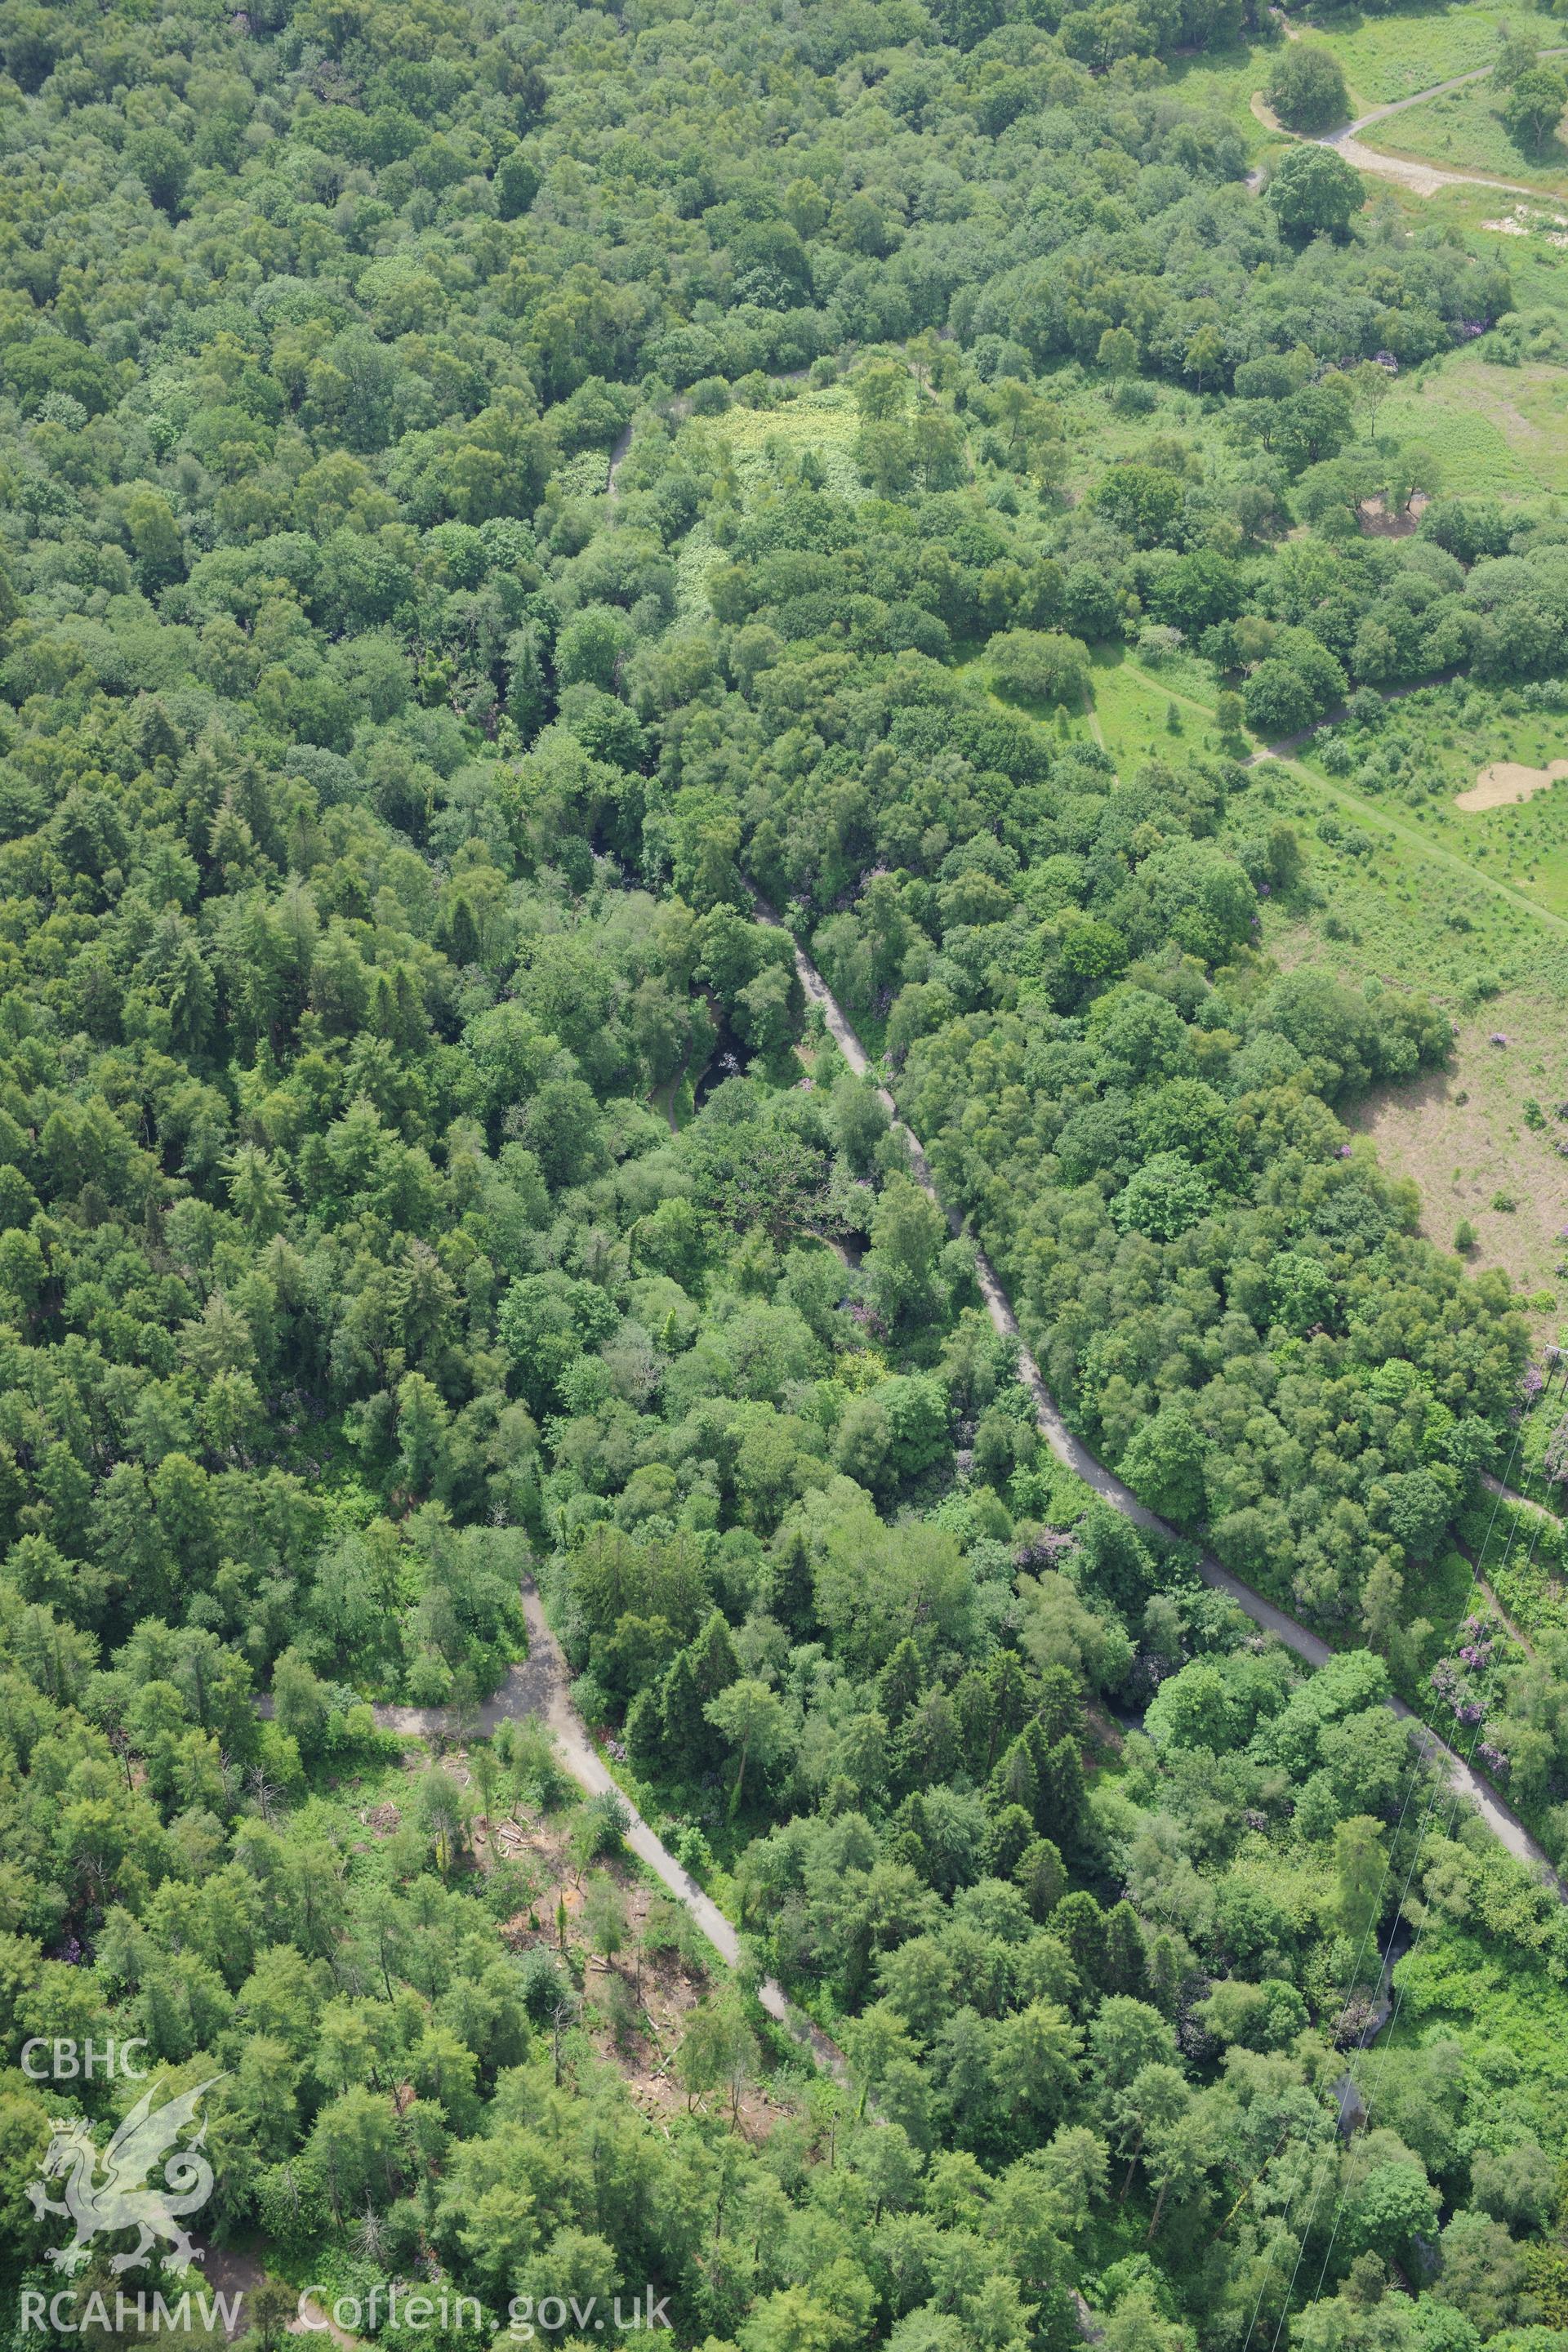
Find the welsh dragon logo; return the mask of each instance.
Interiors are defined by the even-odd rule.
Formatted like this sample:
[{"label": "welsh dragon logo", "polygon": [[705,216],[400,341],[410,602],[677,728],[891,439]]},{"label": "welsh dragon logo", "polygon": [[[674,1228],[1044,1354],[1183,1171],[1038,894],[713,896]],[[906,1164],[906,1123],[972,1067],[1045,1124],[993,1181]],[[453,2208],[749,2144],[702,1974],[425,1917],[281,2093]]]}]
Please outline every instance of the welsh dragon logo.
[{"label": "welsh dragon logo", "polygon": [[[182,2225],[182,2218],[200,2210],[212,2192],[215,2172],[202,2151],[206,2125],[183,2148],[175,2146],[205,2095],[221,2076],[216,2076],[153,2110],[150,2087],[117,2128],[100,2159],[88,2123],[71,2118],[58,2123],[41,2167],[45,2180],[64,2179],[64,2202],[50,2200],[40,2181],[30,2182],[27,2193],[37,2213],[59,2215],[72,2221],[76,2235],[67,2246],[47,2252],[48,2263],[68,2274],[82,2267],[95,2238],[134,2229],[140,2235],[135,2247],[112,2258],[109,2268],[115,2273],[148,2265],[156,2239],[170,2242],[163,2266],[179,2274],[204,2257]],[[150,2170],[172,2149],[163,2168],[163,2189],[148,2185]]]}]

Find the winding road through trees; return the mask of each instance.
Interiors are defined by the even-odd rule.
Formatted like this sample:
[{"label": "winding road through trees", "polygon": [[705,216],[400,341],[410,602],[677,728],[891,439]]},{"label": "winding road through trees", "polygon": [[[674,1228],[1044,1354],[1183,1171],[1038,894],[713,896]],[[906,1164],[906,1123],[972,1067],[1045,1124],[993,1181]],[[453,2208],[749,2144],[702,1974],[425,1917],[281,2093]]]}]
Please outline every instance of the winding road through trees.
[{"label": "winding road through trees", "polygon": [[[721,1958],[733,1968],[742,1957],[735,1927],[658,1838],[619,1788],[571,1700],[568,1666],[531,1578],[522,1586],[530,1650],[487,1704],[461,1716],[449,1708],[379,1705],[373,1710],[379,1728],[411,1737],[491,1734],[501,1722],[536,1717],[554,1734],[564,1769],[589,1795],[616,1794],[629,1817],[626,1843],[681,1903]],[[1089,1488],[1142,1530],[1174,1542],[1180,1532],[1152,1511],[1091,1454],[1068,1425],[1022,1336],[1010,1300],[988,1258],[975,1244],[977,1279],[994,1328],[1017,1345],[1019,1372],[1034,1401],[1038,1429],[1055,1456]],[[1510,1853],[1539,1871],[1563,1898],[1568,1895],[1542,1848],[1491,1786],[1394,1697],[1387,1702],[1394,1715],[1410,1721],[1421,1751],[1441,1767],[1455,1795],[1468,1800]],[[1333,1654],[1329,1643],[1204,1552],[1198,1564],[1205,1582],[1228,1595],[1252,1621],[1314,1668],[1326,1664]],[[792,939],[795,968],[807,1001],[820,1010],[828,1033],[856,1076],[875,1077],[868,1055],[806,951]],[[777,1981],[766,1978],[757,1988],[762,2005],[826,2069],[843,2077],[847,2064],[837,2045],[792,2005]],[[963,1222],[937,1192],[924,1150],[901,1117],[892,1094],[878,1081],[878,1093],[907,1150],[913,1176],[957,1234]],[[758,898],[757,917],[774,928],[784,929],[774,909]]]},{"label": "winding road through trees", "polygon": [[[1038,1429],[1056,1458],[1141,1530],[1178,1541],[1179,1531],[1144,1507],[1131,1491],[1099,1461],[1069,1429],[1018,1328],[1012,1304],[984,1251],[975,1244],[978,1283],[994,1329],[1017,1343],[1019,1372],[1035,1402]],[[1468,1800],[1510,1853],[1544,1874],[1561,1896],[1568,1896],[1543,1851],[1503,1800],[1472,1768],[1424,1725],[1404,1701],[1394,1696],[1387,1703],[1396,1715],[1410,1721],[1421,1751],[1442,1768],[1455,1794]],[[1254,1622],[1312,1666],[1321,1666],[1333,1655],[1329,1643],[1237,1578],[1206,1550],[1198,1562],[1205,1582],[1226,1593]],[[868,1056],[815,965],[798,942],[793,943],[796,971],[808,1001],[820,1009],[829,1034],[856,1076],[874,1076]],[[891,1094],[879,1083],[878,1092],[906,1147],[914,1176],[956,1234],[963,1220],[940,1199],[921,1145],[904,1121]],[[758,899],[758,918],[777,926],[780,920],[773,909]]]},{"label": "winding road through trees", "polygon": [[[522,1586],[531,1654],[512,1667],[500,1690],[477,1712],[460,1718],[448,1709],[378,1705],[374,1711],[379,1727],[405,1735],[458,1737],[466,1729],[489,1734],[503,1721],[536,1717],[553,1732],[564,1769],[589,1795],[616,1794],[628,1817],[625,1842],[683,1906],[721,1958],[732,1968],[742,1960],[741,1939],[731,1921],[664,1844],[619,1789],[571,1700],[568,1666],[531,1578]],[[1174,1539],[1177,1531],[1152,1512],[1085,1447],[1068,1426],[1021,1335],[1010,1301],[984,1252],[975,1245],[976,1269],[982,1293],[994,1329],[1017,1344],[1020,1374],[1031,1393],[1041,1433],[1058,1459],[1142,1530]],[[1388,1701],[1394,1714],[1411,1721],[1420,1750],[1441,1767],[1455,1795],[1468,1799],[1509,1851],[1538,1870],[1561,1897],[1568,1895],[1543,1853],[1506,1803],[1471,1768],[1416,1719],[1402,1699]],[[1325,1641],[1238,1579],[1205,1551],[1199,1569],[1208,1585],[1225,1592],[1257,1623],[1315,1668],[1333,1654]],[[757,1987],[758,2000],[826,2073],[847,2080],[848,2065],[839,2046],[792,2004],[776,1980],[767,1977]],[[829,1034],[856,1076],[873,1076],[869,1057],[808,954],[792,940],[796,971],[808,1001],[820,1009]],[[900,1115],[894,1097],[879,1083],[877,1090],[907,1150],[913,1175],[956,1234],[962,1222],[938,1195],[922,1147]],[[1091,2342],[1096,2335],[1087,2305],[1076,2289],[1073,2297],[1079,2335]],[[782,929],[776,912],[758,898],[758,918]]]},{"label": "winding road through trees", "polygon": [[[475,1711],[378,1704],[373,1710],[378,1728],[410,1737],[489,1735],[503,1722],[532,1717],[543,1722],[555,1738],[561,1765],[589,1796],[615,1795],[628,1817],[624,1841],[685,1907],[705,1937],[729,1967],[738,1967],[742,1956],[739,1936],[731,1922],[662,1843],[618,1786],[571,1699],[569,1669],[562,1648],[548,1622],[532,1578],[523,1580],[522,1596],[530,1645],[528,1658],[514,1664],[492,1698]],[[817,2064],[842,2077],[847,2063],[837,2045],[789,2001],[776,1980],[764,1978],[756,1990],[763,2008],[809,2049]]]}]

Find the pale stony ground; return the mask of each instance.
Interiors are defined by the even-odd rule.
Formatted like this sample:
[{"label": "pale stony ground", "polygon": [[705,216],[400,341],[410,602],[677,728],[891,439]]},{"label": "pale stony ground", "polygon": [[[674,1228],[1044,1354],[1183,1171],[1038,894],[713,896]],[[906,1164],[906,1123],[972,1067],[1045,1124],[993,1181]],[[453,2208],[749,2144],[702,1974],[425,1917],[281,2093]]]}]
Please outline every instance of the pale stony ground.
[{"label": "pale stony ground", "polygon": [[1556,760],[1542,769],[1507,761],[1494,762],[1479,771],[1474,786],[1455,796],[1454,806],[1470,812],[1479,812],[1522,802],[1568,775],[1568,760]]}]

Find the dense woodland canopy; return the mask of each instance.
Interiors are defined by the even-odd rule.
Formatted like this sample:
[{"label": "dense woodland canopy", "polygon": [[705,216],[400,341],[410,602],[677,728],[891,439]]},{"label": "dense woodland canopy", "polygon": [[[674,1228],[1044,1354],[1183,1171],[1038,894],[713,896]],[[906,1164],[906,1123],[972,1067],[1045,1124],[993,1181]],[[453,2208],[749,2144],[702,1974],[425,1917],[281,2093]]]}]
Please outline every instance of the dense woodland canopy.
[{"label": "dense woodland canopy", "polygon": [[[1173,96],[1159,59],[1253,29],[1237,0],[566,5],[259,0],[250,8],[0,5],[0,2025],[8,2039],[134,2032],[180,2088],[211,2077],[212,2231],[294,2281],[427,2279],[481,2297],[489,2343],[512,2296],[668,2290],[680,2342],[717,2352],[1057,2352],[1092,2326],[1112,2352],[1268,2345],[1539,2352],[1568,2322],[1562,1906],[1444,1798],[1384,1699],[1437,1694],[1558,1860],[1568,1858],[1568,1651],[1506,1652],[1482,1606],[1457,1630],[1423,1613],[1424,1577],[1513,1440],[1527,1340],[1502,1276],[1469,1276],[1337,1114],[1446,1055],[1440,1013],[1261,955],[1258,905],[1318,887],[1239,731],[1289,737],[1342,702],[1375,752],[1381,688],[1435,674],[1550,681],[1568,662],[1568,528],[1449,496],[1402,539],[1359,536],[1358,509],[1434,487],[1430,457],[1377,430],[1389,377],[1475,335],[1531,350],[1505,277],[1446,233],[1408,230],[1327,150],[1291,150],[1259,194],[1231,127]],[[531,1570],[645,1806],[849,2054],[849,2087],[808,2076],[718,1972],[675,2060],[686,2105],[655,2126],[589,2032],[582,1971],[504,1864],[479,1865],[469,1813],[561,1807],[565,1779],[532,1726],[401,1780],[396,1831],[369,1838],[338,1789],[400,1768],[370,1704],[450,1705],[460,1727],[521,1653]],[[1051,1465],[957,1241],[804,1004],[791,931],[879,1045],[944,1195],[992,1249],[1068,1417],[1143,1498],[1345,1652],[1313,1677]],[[1210,663],[1230,747],[1124,772],[1070,724],[1093,644]],[[118,2117],[135,2088],[10,2076],[0,2106],[6,2279],[53,2284],[27,2188],[58,2112]],[[1069,499],[1062,402],[1110,383],[1127,447]],[[1356,2055],[1402,1918],[1401,2032]],[[839,387],[833,446],[784,430],[799,398]],[[1204,441],[1150,423],[1163,385],[1221,427]],[[579,1873],[619,1839],[605,1804],[575,1822]],[[776,2066],[772,2130],[741,2123],[742,2084]],[[599,1949],[622,1948],[609,1881],[589,1879]],[[262,2293],[251,2336],[272,2352],[293,2299]]]}]

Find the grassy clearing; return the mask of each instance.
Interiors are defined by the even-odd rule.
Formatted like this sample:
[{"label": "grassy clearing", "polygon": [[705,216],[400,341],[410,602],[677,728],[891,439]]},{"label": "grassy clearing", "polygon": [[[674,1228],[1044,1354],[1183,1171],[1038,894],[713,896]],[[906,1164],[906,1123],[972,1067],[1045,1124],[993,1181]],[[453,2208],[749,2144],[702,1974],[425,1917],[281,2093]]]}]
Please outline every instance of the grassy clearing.
[{"label": "grassy clearing", "polygon": [[[1548,198],[1510,200],[1494,192],[1448,189],[1436,200],[1446,210],[1450,207],[1479,250],[1496,257],[1509,272],[1516,309],[1522,312],[1568,314],[1568,250],[1551,241],[1565,233],[1555,226],[1558,215],[1568,213],[1568,205]],[[1522,206],[1525,234],[1499,225],[1515,222]]]},{"label": "grassy clearing", "polygon": [[[1363,17],[1354,9],[1326,13],[1320,23],[1296,21],[1300,28],[1325,40],[1342,60],[1356,112],[1411,96],[1439,82],[1492,64],[1504,21],[1544,48],[1564,40],[1563,22],[1545,13],[1510,8],[1491,0],[1442,0],[1440,5],[1405,6],[1394,16]],[[1266,87],[1279,53],[1278,44],[1250,43],[1167,62],[1167,85],[1187,103],[1221,112],[1241,133],[1250,156],[1278,141],[1250,111],[1250,97]]]},{"label": "grassy clearing", "polygon": [[[1100,644],[1091,647],[1091,703],[1089,709],[1069,709],[1020,697],[1003,698],[1004,707],[1022,709],[1064,740],[1093,740],[1109,752],[1122,775],[1130,777],[1143,761],[1218,753],[1221,740],[1211,719],[1215,689],[1209,673],[1196,662],[1180,657],[1163,666],[1158,675],[1142,667],[1121,644]],[[956,666],[982,684],[988,681],[984,657],[979,655]]]},{"label": "grassy clearing", "polygon": [[1559,370],[1532,366],[1507,369],[1465,352],[1395,390],[1378,414],[1378,431],[1423,443],[1437,456],[1445,488],[1516,499],[1568,485],[1568,445],[1563,438],[1563,398],[1568,395],[1568,378]]},{"label": "grassy clearing", "polygon": [[[1376,201],[1395,205],[1409,231],[1429,229],[1435,219],[1455,227],[1510,273],[1515,308],[1528,312],[1547,309],[1568,314],[1568,249],[1552,245],[1552,238],[1566,233],[1558,226],[1558,215],[1568,215],[1568,204],[1546,195],[1512,197],[1498,190],[1454,183],[1431,198],[1419,197],[1393,182],[1379,182]],[[1368,144],[1385,146],[1375,127]],[[1484,358],[1486,346],[1479,352],[1464,352],[1457,356]],[[1405,118],[1393,117],[1391,129]],[[1568,21],[1561,29],[1568,37]]]},{"label": "grassy clearing", "polygon": [[1436,83],[1493,63],[1501,25],[1507,20],[1518,33],[1545,48],[1564,38],[1562,23],[1549,15],[1493,5],[1487,0],[1460,0],[1460,5],[1407,5],[1392,15],[1363,17],[1356,10],[1327,12],[1314,26],[1341,60],[1359,111],[1412,95]]},{"label": "grassy clearing", "polygon": [[[1351,2063],[1374,2105],[1381,2095],[1388,2062],[1385,2052],[1456,2035],[1467,2044],[1467,2057],[1489,2084],[1493,2106],[1520,2128],[1544,2135],[1551,2127],[1547,2118],[1560,2113],[1563,2053],[1568,2035],[1568,1993],[1540,1958],[1515,1944],[1485,1943],[1431,1907],[1418,1944],[1396,1963],[1392,1980],[1399,1999],[1398,2020],[1370,2052],[1358,2053]],[[1540,2338],[1553,2341],[1553,2330],[1542,2328]]]},{"label": "grassy clearing", "polygon": [[1500,874],[1491,875],[1483,864],[1449,845],[1415,814],[1408,815],[1340,778],[1331,778],[1291,760],[1281,764],[1310,782],[1312,805],[1331,840],[1336,824],[1345,841],[1360,845],[1356,853],[1399,869],[1398,851],[1415,870],[1400,876],[1400,894],[1414,896],[1424,887],[1434,898],[1451,930],[1468,936],[1456,983],[1468,989],[1470,1004],[1492,992],[1484,962],[1477,960],[1483,941],[1468,939],[1471,933],[1500,930],[1504,943],[1519,941],[1521,919],[1535,918],[1550,935],[1539,942],[1561,954],[1568,939],[1568,920],[1542,905]]},{"label": "grassy clearing", "polygon": [[[1479,173],[1546,191],[1568,194],[1568,143],[1555,135],[1542,151],[1526,151],[1513,139],[1501,119],[1501,94],[1488,81],[1479,81],[1406,110],[1369,131],[1367,142],[1383,152],[1410,157],[1444,168]],[[1563,26],[1552,27],[1560,37]]]},{"label": "grassy clearing", "polygon": [[1254,158],[1263,150],[1282,142],[1250,112],[1251,95],[1266,87],[1279,51],[1279,44],[1247,43],[1232,48],[1206,50],[1198,57],[1166,60],[1166,87],[1185,104],[1222,114],[1240,134],[1249,157]]},{"label": "grassy clearing", "polygon": [[[834,495],[857,505],[871,494],[860,479],[853,458],[859,421],[852,392],[842,383],[797,393],[776,407],[752,408],[737,404],[715,418],[695,419],[688,428],[705,451],[723,447],[750,497],[775,472],[779,460],[796,464],[808,450],[820,461],[827,486]],[[713,538],[705,520],[700,520],[679,542],[675,552],[678,612],[686,622],[705,622],[710,616],[707,585],[711,571],[729,559]]]},{"label": "grassy clearing", "polygon": [[1096,733],[1094,706],[1068,708],[1020,694],[995,695],[991,684],[991,673],[982,647],[967,653],[952,665],[957,674],[966,677],[969,684],[984,688],[1002,709],[1027,716],[1053,732],[1059,740],[1104,740]]},{"label": "grassy clearing", "polygon": [[1568,1399],[1559,1381],[1554,1382],[1535,1411],[1525,1421],[1521,1428],[1520,1448],[1507,1482],[1513,1489],[1549,1509],[1556,1517],[1568,1509],[1568,1486],[1544,1469],[1544,1459],[1568,1416]]},{"label": "grassy clearing", "polygon": [[[1471,1266],[1501,1266],[1524,1296],[1538,1342],[1559,1339],[1568,1302],[1568,1251],[1557,1236],[1568,1222],[1568,1163],[1554,1148],[1566,1131],[1551,1114],[1568,1095],[1568,936],[1531,922],[1526,904],[1487,887],[1479,864],[1468,866],[1396,802],[1390,807],[1303,762],[1270,763],[1255,790],[1296,826],[1308,849],[1319,905],[1307,914],[1270,905],[1264,911],[1264,944],[1283,966],[1318,962],[1357,987],[1374,982],[1427,993],[1457,1024],[1457,1045],[1448,1067],[1401,1087],[1376,1091],[1349,1111],[1347,1123],[1373,1139],[1385,1169],[1415,1181],[1422,1204],[1421,1229],[1436,1246],[1452,1248],[1461,1220],[1476,1234]],[[1542,1105],[1543,1127],[1526,1107]]]},{"label": "grassy clearing", "polygon": [[[1308,769],[1353,789],[1364,801],[1416,827],[1436,844],[1464,859],[1482,881],[1503,884],[1548,914],[1568,919],[1568,779],[1562,779],[1527,799],[1484,810],[1459,808],[1455,797],[1474,786],[1479,771],[1497,761],[1542,770],[1563,752],[1564,727],[1561,714],[1522,709],[1516,693],[1438,686],[1399,699],[1375,731],[1343,727],[1330,730],[1307,753]],[[1346,757],[1354,763],[1342,774],[1336,763]]]},{"label": "grassy clearing", "polygon": [[828,488],[837,497],[858,502],[870,495],[856,469],[853,452],[859,427],[854,395],[846,385],[837,384],[803,392],[773,409],[734,406],[710,424],[714,440],[728,445],[736,470],[748,491],[753,490],[773,470],[769,445],[795,460],[808,449],[821,460]]},{"label": "grassy clearing", "polygon": [[1162,666],[1158,673],[1146,669],[1121,646],[1100,646],[1093,652],[1093,696],[1104,745],[1125,776],[1148,759],[1169,760],[1218,751],[1219,736],[1211,720],[1215,689],[1209,673],[1194,661],[1178,658]]},{"label": "grassy clearing", "polygon": [[679,544],[675,556],[677,611],[682,620],[693,624],[706,623],[711,616],[707,585],[710,572],[727,560],[725,551],[720,548],[704,520],[700,520]]},{"label": "grassy clearing", "polygon": [[1557,218],[1568,219],[1568,205],[1505,196],[1495,190],[1449,187],[1429,201],[1384,183],[1377,191],[1377,203],[1394,206],[1408,226],[1417,234],[1450,225],[1509,273],[1513,309],[1536,323],[1522,338],[1521,364],[1503,363],[1501,339],[1489,338],[1448,354],[1401,381],[1378,415],[1378,429],[1423,441],[1438,454],[1446,490],[1511,500],[1568,490],[1568,370],[1553,362],[1560,357],[1559,321],[1568,321],[1568,247],[1550,240],[1568,237]]},{"label": "grassy clearing", "polygon": [[[1352,1113],[1349,1124],[1372,1137],[1385,1167],[1416,1181],[1423,1205],[1422,1229],[1436,1247],[1452,1248],[1462,1220],[1478,1237],[1466,1257],[1472,1266],[1500,1265],[1526,1295],[1538,1338],[1556,1339],[1563,1325],[1568,1282],[1559,1274],[1566,1246],[1558,1237],[1568,1221],[1568,1164],[1555,1152],[1561,1127],[1542,1133],[1528,1125],[1522,1106],[1562,1075],[1561,1002],[1520,991],[1493,1002],[1483,1017],[1460,1023],[1450,1066],[1394,1090],[1376,1093]],[[1510,1038],[1506,1049],[1489,1044],[1493,1034]]]},{"label": "grassy clearing", "polygon": [[[1563,1584],[1563,1525],[1553,1517],[1484,1493],[1466,1514],[1459,1526],[1460,1539],[1505,1612],[1527,1640],[1568,1626],[1568,1588]],[[1538,1423],[1540,1442],[1546,1443],[1562,1414],[1555,1405],[1545,1413],[1531,1416],[1526,1427]],[[1517,1484],[1517,1459],[1510,1472],[1510,1484]]]},{"label": "grassy clearing", "polygon": [[[1405,1593],[1407,1622],[1425,1617],[1434,1629],[1437,1654],[1453,1647],[1462,1621],[1477,1605],[1471,1561],[1451,1548],[1426,1564],[1410,1563],[1405,1578]],[[1426,1717],[1432,1693],[1416,1684],[1409,1696]],[[1453,1727],[1440,1708],[1432,1712],[1429,1718],[1440,1736]]]},{"label": "grassy clearing", "polygon": [[1157,386],[1155,405],[1144,414],[1124,414],[1110,397],[1110,388],[1103,377],[1083,381],[1075,362],[1066,362],[1043,376],[1042,386],[1059,409],[1068,463],[1061,488],[1069,496],[1079,497],[1115,464],[1143,454],[1152,440],[1176,440],[1194,451],[1211,430],[1197,396],[1173,385]]},{"label": "grassy clearing", "polygon": [[[840,384],[801,392],[775,407],[755,409],[737,404],[716,418],[697,420],[688,428],[705,447],[724,446],[748,494],[752,494],[773,471],[778,458],[797,462],[808,449],[819,459],[828,486],[836,496],[858,504],[870,494],[858,478],[853,453],[859,423],[851,391]],[[711,571],[728,559],[702,519],[683,537],[676,551],[677,608],[683,621],[700,622],[710,618],[707,583]]]}]

